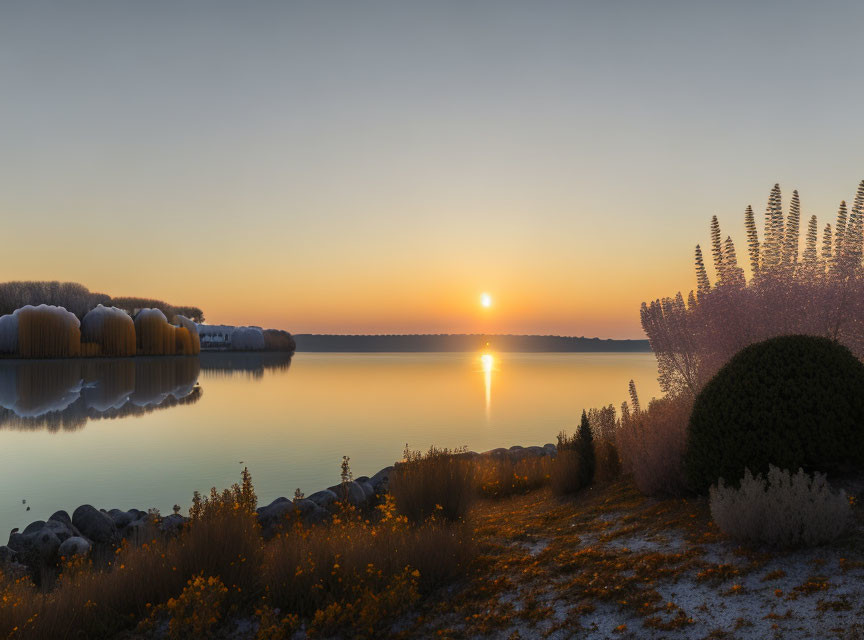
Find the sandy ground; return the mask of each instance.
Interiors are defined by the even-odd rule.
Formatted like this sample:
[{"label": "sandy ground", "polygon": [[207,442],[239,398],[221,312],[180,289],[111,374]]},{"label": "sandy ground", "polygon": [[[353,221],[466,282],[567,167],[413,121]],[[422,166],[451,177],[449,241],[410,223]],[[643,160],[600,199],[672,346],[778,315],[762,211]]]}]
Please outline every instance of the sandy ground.
[{"label": "sandy ground", "polygon": [[754,638],[864,638],[864,541],[861,508],[855,506],[855,524],[849,533],[832,545],[815,549],[785,552],[741,547],[725,538],[711,522],[706,500],[656,500],[643,497],[629,483],[619,482],[604,488],[595,488],[573,499],[558,499],[545,490],[479,505],[470,516],[480,554],[477,570],[467,581],[432,600],[393,631],[404,637],[479,638]]}]

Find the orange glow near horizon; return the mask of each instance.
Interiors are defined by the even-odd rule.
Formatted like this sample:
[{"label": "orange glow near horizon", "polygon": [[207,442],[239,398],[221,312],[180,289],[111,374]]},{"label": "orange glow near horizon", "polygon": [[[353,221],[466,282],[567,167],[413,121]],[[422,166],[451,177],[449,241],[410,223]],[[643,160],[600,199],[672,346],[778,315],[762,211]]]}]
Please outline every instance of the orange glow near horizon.
[{"label": "orange glow near horizon", "polygon": [[[69,280],[110,295],[150,297],[203,309],[208,322],[265,326],[300,333],[510,333],[641,339],[640,303],[694,290],[693,247],[709,245],[712,213],[735,242],[739,264],[747,265],[744,208],[762,212],[773,184],[781,184],[784,204],[797,188],[805,215],[816,214],[820,230],[835,220],[840,199],[851,200],[862,174],[856,132],[860,130],[859,82],[844,86],[846,100],[825,100],[836,88],[826,83],[860,58],[860,7],[848,2],[827,12],[819,5],[784,12],[785,32],[807,31],[809,47],[775,33],[765,42],[764,26],[777,11],[767,3],[630,3],[625,13],[617,3],[507,3],[484,0],[459,14],[447,3],[325,3],[317,2],[219,3],[203,17],[183,3],[135,3],[135,10],[61,3],[49,10],[37,2],[8,3],[0,52],[13,63],[2,65],[4,129],[0,197],[3,225],[2,280]],[[781,86],[800,86],[793,108],[777,110],[775,95],[763,90],[767,73]]]}]

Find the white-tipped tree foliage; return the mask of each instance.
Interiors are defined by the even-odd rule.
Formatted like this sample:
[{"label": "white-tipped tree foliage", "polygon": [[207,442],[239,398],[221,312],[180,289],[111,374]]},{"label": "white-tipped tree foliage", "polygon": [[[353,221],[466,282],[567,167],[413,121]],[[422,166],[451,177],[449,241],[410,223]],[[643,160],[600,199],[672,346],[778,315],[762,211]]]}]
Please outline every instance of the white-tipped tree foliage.
[{"label": "white-tipped tree foliage", "polygon": [[710,289],[710,282],[707,275],[700,246],[697,243],[695,250],[695,265],[697,276],[697,287],[700,293],[703,292],[708,292]]},{"label": "white-tipped tree foliage", "polygon": [[752,206],[747,206],[745,213],[745,226],[747,231],[748,241],[748,251],[750,259],[751,270],[754,274],[758,273],[760,264],[760,245]]},{"label": "white-tipped tree foliage", "polygon": [[847,215],[845,203],[840,206],[834,235],[830,224],[826,225],[822,236],[821,253],[818,249],[818,222],[815,215],[809,218],[804,251],[799,253],[801,208],[797,192],[792,195],[788,215],[784,217],[779,184],[772,188],[765,214],[764,239],[760,240],[751,206],[745,211],[750,273],[749,281],[739,265],[731,236],[722,244],[719,220],[712,216],[710,231],[715,269],[715,284],[711,284],[699,244],[695,252],[697,292],[689,295],[685,305],[683,295],[643,303],[641,310],[642,324],[657,358],[661,388],[668,393],[697,392],[730,357],[748,345],[777,335],[796,334],[827,336],[847,346],[860,358],[864,358],[864,202],[864,184],[863,180],[858,189],[852,211]]}]

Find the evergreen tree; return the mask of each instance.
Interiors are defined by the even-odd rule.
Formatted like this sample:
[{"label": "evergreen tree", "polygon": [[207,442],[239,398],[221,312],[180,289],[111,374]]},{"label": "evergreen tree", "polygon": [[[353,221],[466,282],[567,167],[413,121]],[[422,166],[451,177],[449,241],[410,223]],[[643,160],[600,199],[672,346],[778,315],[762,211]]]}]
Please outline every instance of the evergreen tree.
[{"label": "evergreen tree", "polygon": [[586,411],[583,410],[578,434],[577,447],[579,462],[578,473],[579,471],[579,484],[581,488],[585,488],[591,485],[593,481],[596,467],[596,461],[593,437]]},{"label": "evergreen tree", "polygon": [[735,248],[731,236],[727,236],[724,246],[724,254],[723,259],[725,274],[725,278],[728,284],[744,284],[745,281],[742,269],[738,266]]},{"label": "evergreen tree", "polygon": [[783,263],[787,265],[793,265],[797,263],[798,255],[799,230],[800,220],[800,203],[798,191],[794,189],[790,205],[790,209],[786,226]]},{"label": "evergreen tree", "polygon": [[634,380],[632,378],[629,383],[629,393],[633,407],[633,411],[635,414],[639,414],[641,410],[637,392]]},{"label": "evergreen tree", "polygon": [[723,251],[721,243],[721,234],[718,220],[715,214],[711,221],[711,234],[712,252],[714,260],[715,274],[718,281],[722,283],[724,279],[725,267],[724,269]]},{"label": "evergreen tree", "polygon": [[773,270],[779,263],[782,256],[783,234],[783,218],[780,187],[776,183],[771,191],[765,215],[766,234],[765,248],[763,256],[763,267],[767,270]]},{"label": "evergreen tree", "polygon": [[748,206],[745,212],[745,223],[748,240],[748,248],[752,273],[754,277],[758,274],[760,266],[760,245],[752,207]]},{"label": "evergreen tree", "polygon": [[817,248],[818,234],[817,217],[813,214],[809,220],[806,241],[806,247],[803,256],[804,263],[808,268],[813,269],[817,263],[818,257]]},{"label": "evergreen tree", "polygon": [[834,246],[833,259],[830,267],[835,270],[840,268],[843,260],[844,248],[847,220],[847,209],[845,201],[842,201],[838,210],[837,221],[834,232]]},{"label": "evergreen tree", "polygon": [[832,252],[832,232],[831,225],[827,224],[823,232],[822,255],[823,262],[826,269],[830,269],[833,263]]},{"label": "evergreen tree", "polygon": [[846,244],[850,244],[849,255],[850,267],[856,270],[860,267],[862,255],[862,244],[864,244],[864,208],[864,180],[859,185],[853,205],[850,217],[850,227],[847,231]]},{"label": "evergreen tree", "polygon": [[710,290],[710,283],[704,264],[701,248],[697,243],[695,251],[695,265],[697,277],[697,289],[698,293],[708,293]]}]

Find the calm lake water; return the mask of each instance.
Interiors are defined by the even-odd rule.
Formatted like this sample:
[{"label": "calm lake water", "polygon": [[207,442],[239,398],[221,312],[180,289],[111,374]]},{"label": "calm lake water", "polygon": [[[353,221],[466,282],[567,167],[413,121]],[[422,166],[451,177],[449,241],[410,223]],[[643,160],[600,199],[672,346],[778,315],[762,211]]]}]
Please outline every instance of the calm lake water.
[{"label": "calm lake water", "polygon": [[470,353],[420,354],[344,354],[298,353],[292,359],[280,354],[204,354],[198,358],[38,361],[0,361],[0,532],[25,525],[63,508],[69,511],[86,502],[100,508],[158,508],[168,514],[175,502],[187,509],[193,491],[227,486],[238,480],[242,466],[249,466],[261,504],[293,493],[296,486],[309,493],[337,483],[342,455],[349,455],[354,475],[370,475],[399,458],[406,443],[417,450],[434,445],[478,450],[553,442],[559,430],[575,430],[582,409],[626,400],[628,380],[634,379],[644,401],[659,393],[652,354],[495,354],[491,359]]}]

